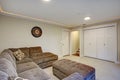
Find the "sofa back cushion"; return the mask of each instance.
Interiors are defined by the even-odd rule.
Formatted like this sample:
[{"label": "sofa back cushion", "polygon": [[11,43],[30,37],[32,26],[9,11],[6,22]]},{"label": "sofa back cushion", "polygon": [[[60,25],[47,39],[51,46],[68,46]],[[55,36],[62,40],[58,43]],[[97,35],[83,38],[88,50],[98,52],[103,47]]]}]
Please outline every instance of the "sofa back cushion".
[{"label": "sofa back cushion", "polygon": [[2,71],[8,74],[8,76],[18,76],[17,71],[16,73],[16,68],[14,68],[14,67],[10,61],[5,58],[0,58],[0,71]]},{"label": "sofa back cushion", "polygon": [[16,61],[15,57],[14,57],[12,52],[10,50],[6,49],[3,51],[2,52],[0,55],[0,58],[5,58],[11,62],[15,69],[16,67]]},{"label": "sofa back cushion", "polygon": [[25,47],[23,48],[18,48],[25,54],[25,58],[29,58],[29,48]]},{"label": "sofa back cushion", "polygon": [[39,45],[38,47],[31,47],[29,48],[30,52],[30,57],[34,57],[39,55],[43,53],[42,49]]},{"label": "sofa back cushion", "polygon": [[29,56],[29,48],[25,47],[21,48],[10,48],[11,51],[14,52],[18,50],[19,49],[25,54],[25,58],[28,58]]}]

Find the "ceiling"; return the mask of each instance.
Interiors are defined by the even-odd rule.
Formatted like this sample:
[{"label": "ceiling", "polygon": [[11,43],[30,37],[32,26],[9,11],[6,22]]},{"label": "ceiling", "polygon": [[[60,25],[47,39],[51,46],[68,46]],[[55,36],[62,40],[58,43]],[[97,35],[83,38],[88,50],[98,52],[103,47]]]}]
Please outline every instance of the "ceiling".
[{"label": "ceiling", "polygon": [[[88,24],[86,25],[92,24],[99,23],[101,22],[115,20],[120,19],[120,0],[52,0],[49,2],[45,2],[42,0],[0,0],[0,5],[3,10],[7,12],[16,14],[31,17],[37,19],[43,20],[44,21],[53,22],[69,27],[73,27],[80,26],[84,24]],[[91,17],[91,20],[87,21],[83,20],[85,19],[83,18],[88,16]]]}]

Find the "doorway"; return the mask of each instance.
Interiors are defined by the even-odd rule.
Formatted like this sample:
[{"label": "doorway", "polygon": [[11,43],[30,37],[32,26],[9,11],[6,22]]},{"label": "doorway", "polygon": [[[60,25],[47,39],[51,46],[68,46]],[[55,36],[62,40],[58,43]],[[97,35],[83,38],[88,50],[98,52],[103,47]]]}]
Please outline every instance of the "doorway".
[{"label": "doorway", "polygon": [[80,31],[76,30],[77,31],[72,31],[71,34],[71,54],[76,56],[80,56]]}]

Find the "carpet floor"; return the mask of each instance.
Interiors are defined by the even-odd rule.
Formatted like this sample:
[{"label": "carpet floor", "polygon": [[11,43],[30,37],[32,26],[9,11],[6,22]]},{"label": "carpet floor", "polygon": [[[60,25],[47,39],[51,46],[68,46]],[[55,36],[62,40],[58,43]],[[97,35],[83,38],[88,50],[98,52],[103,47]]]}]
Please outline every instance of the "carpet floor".
[{"label": "carpet floor", "polygon": [[[86,57],[81,57],[81,58],[77,56],[66,56],[64,57],[59,59],[67,59],[75,61],[81,63],[86,64],[95,68],[96,70],[96,80],[120,80],[120,64],[116,64],[111,62],[106,61],[97,59]],[[58,78],[54,76],[52,71],[52,67],[50,67],[43,70],[50,75],[54,80],[60,80]]]}]

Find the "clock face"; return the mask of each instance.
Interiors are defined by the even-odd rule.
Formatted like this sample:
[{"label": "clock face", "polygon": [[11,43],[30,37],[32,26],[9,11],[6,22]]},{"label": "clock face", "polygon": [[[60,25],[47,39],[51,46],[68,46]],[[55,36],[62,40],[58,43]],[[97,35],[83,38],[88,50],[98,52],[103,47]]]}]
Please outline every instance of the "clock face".
[{"label": "clock face", "polygon": [[32,28],[31,33],[33,36],[37,38],[41,36],[42,35],[42,31],[40,27],[36,26]]}]

